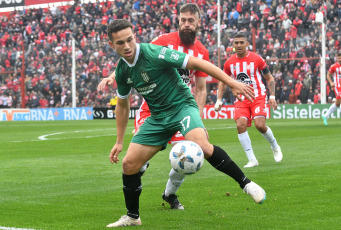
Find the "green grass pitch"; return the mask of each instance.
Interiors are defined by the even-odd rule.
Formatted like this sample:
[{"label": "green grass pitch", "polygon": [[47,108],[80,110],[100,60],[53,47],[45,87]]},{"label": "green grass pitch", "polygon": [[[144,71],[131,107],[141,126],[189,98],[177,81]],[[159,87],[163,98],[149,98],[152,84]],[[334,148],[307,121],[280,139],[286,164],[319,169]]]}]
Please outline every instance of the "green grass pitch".
[{"label": "green grass pitch", "polygon": [[[254,151],[260,163],[259,167],[245,169],[241,167],[247,163],[247,159],[238,140],[234,120],[205,120],[211,143],[222,147],[243,170],[246,175],[264,188],[267,193],[267,200],[261,205],[257,204],[239,188],[238,184],[230,178],[216,170],[206,161],[202,169],[197,173],[187,177],[178,193],[180,202],[186,207],[184,211],[170,209],[168,204],[164,205],[161,196],[164,190],[170,168],[168,157],[170,146],[164,151],[158,153],[150,162],[150,167],[142,178],[143,189],[140,199],[140,211],[142,226],[131,228],[142,229],[275,229],[339,229],[341,221],[341,166],[341,120],[329,119],[329,126],[325,127],[322,120],[278,120],[270,119],[267,123],[271,128],[283,152],[284,157],[282,163],[275,163],[270,146],[254,126],[248,129]],[[117,220],[126,213],[122,188],[122,178],[121,161],[116,166],[109,163],[108,154],[116,140],[115,120],[94,120],[89,121],[21,122],[0,122],[0,227],[10,227],[54,230],[73,229],[105,229],[106,225]],[[118,158],[122,160],[132,135],[133,121],[130,120],[128,126],[124,149]]]}]

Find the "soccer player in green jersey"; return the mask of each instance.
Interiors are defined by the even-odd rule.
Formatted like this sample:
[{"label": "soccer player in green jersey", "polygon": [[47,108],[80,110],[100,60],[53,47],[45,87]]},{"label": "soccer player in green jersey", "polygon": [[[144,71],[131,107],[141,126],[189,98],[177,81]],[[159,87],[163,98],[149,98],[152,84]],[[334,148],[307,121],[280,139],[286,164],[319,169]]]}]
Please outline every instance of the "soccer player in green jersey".
[{"label": "soccer player in green jersey", "polygon": [[122,161],[123,175],[123,189],[127,211],[127,215],[123,215],[119,220],[106,227],[118,227],[136,225],[142,225],[139,213],[139,199],[142,189],[140,169],[143,164],[150,159],[159,151],[165,148],[172,135],[179,130],[186,139],[199,144],[205,155],[205,159],[215,168],[233,178],[247,194],[251,196],[256,203],[262,203],[266,197],[265,191],[258,185],[247,178],[241,170],[232,160],[223,149],[213,145],[208,142],[202,121],[200,117],[198,107],[189,89],[182,81],[176,69],[180,68],[198,70],[206,73],[230,86],[233,93],[239,99],[241,94],[251,101],[254,96],[251,86],[235,81],[214,65],[201,59],[168,48],[150,44],[136,43],[132,24],[125,19],[116,19],[108,27],[109,44],[121,57],[115,71],[117,84],[118,98],[116,109],[117,137],[116,142],[110,153],[109,160],[113,163],[117,163],[119,154],[123,148],[123,140],[129,117],[129,96],[131,88],[135,88],[144,98],[149,106],[151,114],[133,137],[126,154]]}]

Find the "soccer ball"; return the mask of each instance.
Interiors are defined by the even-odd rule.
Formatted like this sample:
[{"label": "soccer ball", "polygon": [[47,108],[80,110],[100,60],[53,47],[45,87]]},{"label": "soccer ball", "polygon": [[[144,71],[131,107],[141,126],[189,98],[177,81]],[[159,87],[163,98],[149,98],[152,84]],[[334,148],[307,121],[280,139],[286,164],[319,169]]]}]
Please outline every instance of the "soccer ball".
[{"label": "soccer ball", "polygon": [[204,154],[200,146],[197,144],[191,141],[182,141],[173,146],[173,147],[170,152],[169,159],[171,165],[174,170],[179,173],[186,175],[190,175],[195,173],[203,166],[204,160]]}]

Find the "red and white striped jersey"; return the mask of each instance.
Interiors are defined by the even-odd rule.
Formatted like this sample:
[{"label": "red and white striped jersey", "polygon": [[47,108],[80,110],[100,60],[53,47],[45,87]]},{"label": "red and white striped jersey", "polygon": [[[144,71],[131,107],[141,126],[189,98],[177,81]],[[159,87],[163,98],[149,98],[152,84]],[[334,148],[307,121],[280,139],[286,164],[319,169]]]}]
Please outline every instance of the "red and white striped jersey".
[{"label": "red and white striped jersey", "polygon": [[262,81],[262,76],[260,71],[266,68],[267,65],[263,58],[254,52],[248,51],[248,53],[245,57],[241,58],[237,57],[237,54],[232,55],[224,64],[224,69],[225,73],[232,77],[236,80],[252,86],[254,90],[255,96],[256,98],[262,96],[266,96],[266,89],[264,84]]},{"label": "red and white striped jersey", "polygon": [[332,65],[329,69],[329,73],[331,73],[334,80],[335,87],[340,88],[341,86],[341,63],[340,65],[337,61],[336,63]]},{"label": "red and white striped jersey", "polygon": [[[196,39],[193,45],[187,46],[184,45],[181,40],[178,31],[174,32],[172,32],[167,34],[163,34],[154,39],[151,43],[157,45],[163,46],[167,46],[168,48],[182,52],[195,57],[209,61],[209,53],[208,51],[200,41]],[[206,77],[207,75],[206,73],[199,71],[182,69],[178,69],[178,71],[181,77],[185,84],[189,85],[193,80],[193,76],[200,77]]]}]

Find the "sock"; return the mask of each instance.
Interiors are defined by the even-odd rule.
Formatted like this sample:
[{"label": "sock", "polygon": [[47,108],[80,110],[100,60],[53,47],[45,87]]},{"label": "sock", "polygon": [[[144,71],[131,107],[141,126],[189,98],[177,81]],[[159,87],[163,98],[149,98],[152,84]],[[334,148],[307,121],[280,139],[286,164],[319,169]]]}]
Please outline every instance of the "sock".
[{"label": "sock", "polygon": [[337,107],[334,102],[330,107],[326,114],[325,115],[326,118],[329,119],[329,117],[337,108]]},{"label": "sock", "polygon": [[168,196],[171,194],[175,194],[176,193],[183,182],[185,177],[186,176],[179,173],[178,173],[173,169],[172,168],[169,174],[169,179],[167,183],[165,191],[165,195]]},{"label": "sock", "polygon": [[139,197],[141,193],[142,189],[141,178],[140,173],[137,173],[133,175],[127,175],[123,174],[122,179],[123,177],[123,189],[127,211],[127,215],[130,217],[137,219],[139,216]]},{"label": "sock", "polygon": [[247,131],[243,132],[245,133],[238,134],[238,137],[241,144],[244,150],[249,161],[257,161],[257,160],[254,154],[251,144],[251,140],[249,136]]},{"label": "sock", "polygon": [[143,175],[148,167],[149,167],[149,161],[148,161],[140,168],[139,172],[142,177]]},{"label": "sock", "polygon": [[218,170],[228,175],[233,178],[236,182],[238,182],[242,190],[245,186],[245,185],[251,182],[244,174],[240,168],[236,165],[224,150],[217,146],[214,146],[214,150],[212,156],[206,160],[210,163],[210,164]]},{"label": "sock", "polygon": [[264,133],[262,133],[263,137],[270,143],[272,148],[274,149],[278,148],[278,145],[276,140],[271,129],[269,128],[271,127],[267,127],[267,131]]}]

